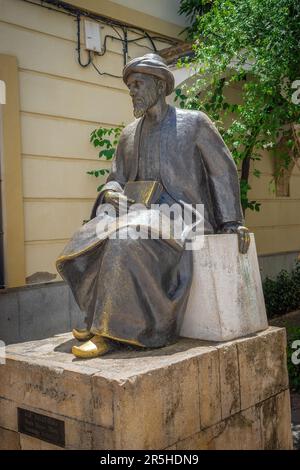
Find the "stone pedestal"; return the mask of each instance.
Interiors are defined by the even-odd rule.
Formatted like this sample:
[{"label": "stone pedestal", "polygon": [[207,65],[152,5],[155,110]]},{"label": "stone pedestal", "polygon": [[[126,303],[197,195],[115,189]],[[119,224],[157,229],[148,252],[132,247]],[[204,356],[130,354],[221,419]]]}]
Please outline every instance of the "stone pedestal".
[{"label": "stone pedestal", "polygon": [[225,341],[237,338],[263,330],[268,327],[260,274],[256,250],[254,235],[250,233],[251,241],[247,254],[240,254],[238,248],[238,235],[205,235],[202,249],[193,252],[194,262],[194,269],[192,286],[181,332],[182,336],[214,341]]},{"label": "stone pedestal", "polygon": [[[13,449],[129,449],[286,449],[292,448],[290,421],[290,404],[285,349],[286,345],[285,330],[271,326],[266,331],[234,341],[219,344],[192,339],[181,338],[177,344],[162,349],[141,351],[126,349],[113,352],[104,357],[90,360],[78,360],[70,354],[71,346],[75,343],[70,334],[59,335],[49,339],[8,346],[6,364],[0,366],[0,448]],[[20,431],[17,408],[33,411],[40,415],[55,418],[64,427],[65,445],[60,447]],[[53,434],[53,429],[48,429],[48,433]]]}]

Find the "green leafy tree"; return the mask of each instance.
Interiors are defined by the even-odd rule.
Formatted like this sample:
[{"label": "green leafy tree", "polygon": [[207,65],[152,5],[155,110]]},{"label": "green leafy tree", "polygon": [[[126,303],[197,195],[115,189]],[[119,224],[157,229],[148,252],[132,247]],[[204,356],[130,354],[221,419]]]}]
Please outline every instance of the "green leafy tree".
[{"label": "green leafy tree", "polygon": [[192,39],[195,33],[197,33],[197,24],[196,20],[197,16],[200,16],[206,14],[212,8],[213,0],[181,0],[180,4],[179,13],[186,16],[191,24],[192,25],[183,31],[188,33],[188,38]]},{"label": "green leafy tree", "polygon": [[[180,12],[193,20],[188,32],[193,41],[194,56],[193,61],[197,77],[193,83],[176,92],[182,106],[207,112],[214,121],[231,151],[236,163],[241,169],[241,195],[244,212],[247,208],[259,210],[259,203],[248,200],[250,167],[251,160],[261,160],[262,149],[272,150],[276,158],[276,178],[284,168],[288,168],[294,155],[298,155],[297,142],[299,135],[295,135],[295,124],[300,124],[300,106],[292,101],[293,90],[292,85],[295,80],[300,79],[300,4],[298,0],[182,0]],[[226,90],[234,84],[239,84],[241,94],[239,103],[229,100]],[[281,138],[285,138],[285,148],[277,151],[277,143]],[[190,59],[186,58],[179,66],[189,66]],[[259,177],[260,171],[254,168],[254,176]]]},{"label": "green leafy tree", "polygon": [[[117,146],[122,130],[124,127],[123,125],[118,127],[112,128],[103,128],[103,127],[96,129],[91,133],[90,137],[90,141],[95,148],[101,148],[98,155],[101,161],[110,161],[114,158]],[[102,169],[92,170],[86,173],[100,179],[111,171],[107,168]],[[97,187],[97,191],[100,191],[104,185],[103,183]]]}]

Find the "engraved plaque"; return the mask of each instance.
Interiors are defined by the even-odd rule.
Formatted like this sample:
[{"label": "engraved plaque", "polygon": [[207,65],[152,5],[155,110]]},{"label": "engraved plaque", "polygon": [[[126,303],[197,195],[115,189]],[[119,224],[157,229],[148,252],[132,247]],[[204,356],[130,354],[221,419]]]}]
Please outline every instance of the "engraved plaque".
[{"label": "engraved plaque", "polygon": [[55,418],[43,415],[26,409],[18,408],[18,431],[22,433],[50,443],[61,447],[65,447],[65,425],[64,421],[59,420]]}]

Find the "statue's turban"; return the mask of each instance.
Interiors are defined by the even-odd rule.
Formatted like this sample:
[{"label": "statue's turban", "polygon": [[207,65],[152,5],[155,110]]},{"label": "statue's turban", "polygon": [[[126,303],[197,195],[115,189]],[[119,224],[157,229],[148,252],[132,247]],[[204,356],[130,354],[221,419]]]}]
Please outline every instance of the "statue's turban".
[{"label": "statue's turban", "polygon": [[128,76],[132,73],[142,73],[155,76],[165,81],[166,83],[166,95],[171,94],[174,89],[174,77],[172,73],[169,69],[164,60],[157,54],[150,53],[141,57],[133,59],[124,67],[123,72],[123,79],[126,84]]}]

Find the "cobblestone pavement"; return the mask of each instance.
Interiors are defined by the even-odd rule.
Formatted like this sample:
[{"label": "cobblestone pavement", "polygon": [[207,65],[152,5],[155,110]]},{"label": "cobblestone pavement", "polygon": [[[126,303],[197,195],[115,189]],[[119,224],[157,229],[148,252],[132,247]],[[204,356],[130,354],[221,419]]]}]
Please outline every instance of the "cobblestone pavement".
[{"label": "cobblestone pavement", "polygon": [[300,394],[295,393],[291,393],[291,397],[292,419],[292,429],[294,444],[294,448],[298,450],[300,450]]}]

